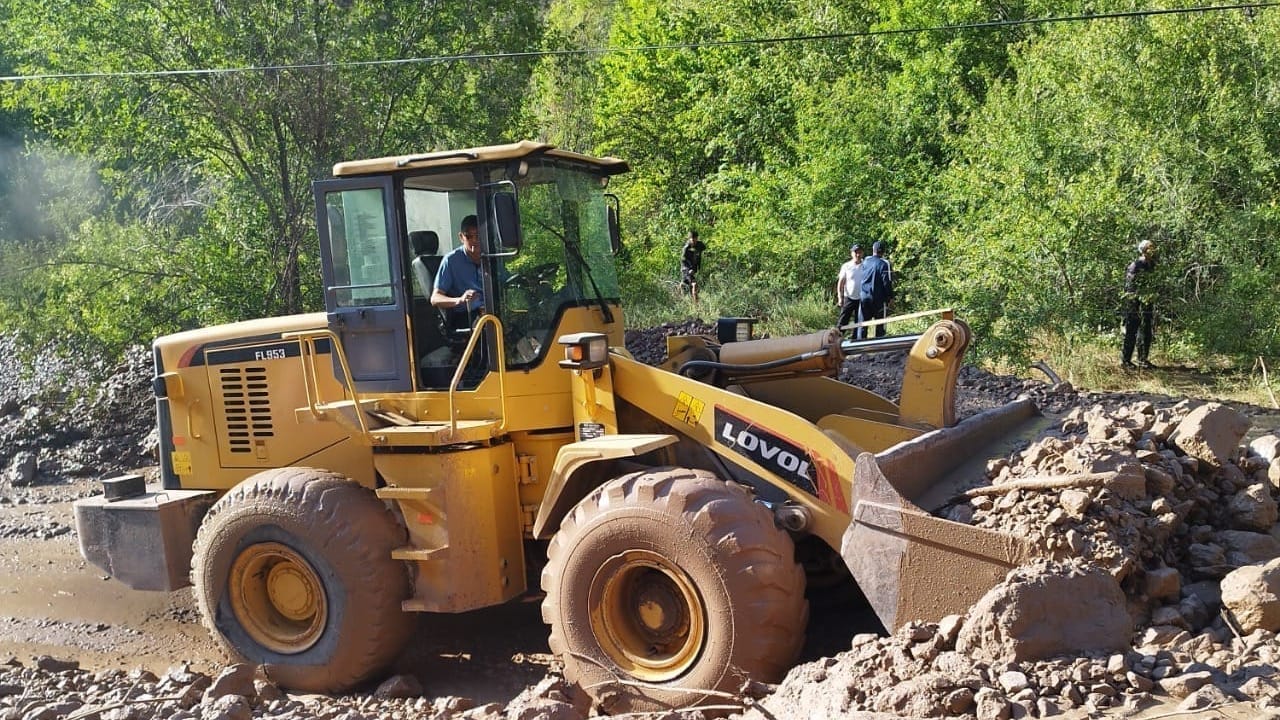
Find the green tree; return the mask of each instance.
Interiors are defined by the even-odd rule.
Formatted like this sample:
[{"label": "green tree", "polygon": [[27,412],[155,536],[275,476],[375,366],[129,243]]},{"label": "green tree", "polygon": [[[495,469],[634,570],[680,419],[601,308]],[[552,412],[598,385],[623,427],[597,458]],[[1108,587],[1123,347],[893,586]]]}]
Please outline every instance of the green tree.
[{"label": "green tree", "polygon": [[600,50],[607,47],[616,4],[614,0],[599,2],[592,0],[555,0],[547,9],[541,49],[550,53],[539,60],[532,74],[529,93],[520,127],[522,136],[541,139],[575,151],[591,152],[596,146],[595,99],[600,89]]},{"label": "green tree", "polygon": [[[509,91],[526,83],[528,62],[430,61],[380,65],[376,61],[493,53],[520,47],[538,32],[537,8],[510,0],[436,3],[426,10],[416,2],[293,0],[265,5],[233,6],[211,0],[83,3],[63,1],[10,3],[8,21],[11,38],[21,36],[17,67],[27,73],[160,73],[26,82],[13,90],[10,103],[30,111],[42,130],[62,148],[95,159],[114,215],[123,228],[139,222],[162,236],[195,236],[183,254],[165,254],[171,264],[160,278],[183,278],[193,315],[181,322],[207,322],[316,308],[320,301],[310,184],[338,160],[488,143],[501,136],[519,108],[520,96]],[[156,276],[141,271],[118,282],[153,283]],[[74,243],[62,247],[63,262],[73,263]],[[128,231],[113,240],[127,245]],[[190,69],[219,70],[191,75]]]},{"label": "green tree", "polygon": [[[737,281],[767,283],[790,293],[814,287],[816,278],[832,278],[852,241],[891,240],[899,268],[909,269],[938,249],[936,237],[928,232],[935,216],[933,178],[950,164],[952,144],[994,80],[1008,71],[1008,40],[1019,33],[946,32],[892,34],[902,30],[983,21],[1018,8],[986,2],[840,3],[813,6],[774,2],[736,2],[710,7],[636,0],[621,5],[614,23],[614,45],[628,47],[773,38],[774,42],[615,54],[603,59],[597,119],[602,145],[633,161],[639,171],[625,191],[651,233],[665,230],[667,243],[651,244],[650,257],[636,261],[643,273],[672,265],[681,222],[712,224],[715,265]],[[859,30],[891,33],[875,37],[823,38]]]},{"label": "green tree", "polygon": [[1001,352],[1018,352],[1039,328],[1086,333],[1117,325],[1121,276],[1138,240],[1151,237],[1160,244],[1164,290],[1156,308],[1192,349],[1251,354],[1276,352],[1279,312],[1262,288],[1272,283],[1280,260],[1276,208],[1279,85],[1275,76],[1280,18],[1271,12],[1252,17],[1235,12],[1058,27],[1025,46],[1017,57],[1015,78],[997,88],[958,146],[960,153],[942,182],[955,210],[954,220],[938,228],[947,257],[935,295],[958,298]]}]

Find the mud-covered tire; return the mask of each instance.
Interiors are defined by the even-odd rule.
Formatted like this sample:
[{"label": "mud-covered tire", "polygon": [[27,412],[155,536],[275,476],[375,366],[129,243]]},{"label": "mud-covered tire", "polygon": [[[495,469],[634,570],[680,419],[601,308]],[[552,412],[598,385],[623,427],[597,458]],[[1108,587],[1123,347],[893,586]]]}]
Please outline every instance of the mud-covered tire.
[{"label": "mud-covered tire", "polygon": [[332,693],[345,691],[391,664],[411,634],[415,618],[400,607],[411,591],[407,566],[391,557],[392,550],[406,543],[406,532],[386,506],[371,491],[336,473],[308,468],[285,468],[266,471],[247,479],[220,499],[204,518],[193,549],[192,580],[203,623],[226,648],[241,659],[262,666],[268,677],[283,687],[299,691]]},{"label": "mud-covered tire", "polygon": [[807,615],[803,571],[795,561],[792,539],[776,527],[771,512],[753,500],[748,490],[699,470],[664,468],[629,474],[610,481],[581,501],[568,515],[549,545],[549,561],[541,576],[544,621],[550,625],[549,647],[564,664],[566,678],[586,691],[609,713],[654,711],[727,702],[720,693],[737,691],[747,678],[776,683],[793,664],[803,643]]}]

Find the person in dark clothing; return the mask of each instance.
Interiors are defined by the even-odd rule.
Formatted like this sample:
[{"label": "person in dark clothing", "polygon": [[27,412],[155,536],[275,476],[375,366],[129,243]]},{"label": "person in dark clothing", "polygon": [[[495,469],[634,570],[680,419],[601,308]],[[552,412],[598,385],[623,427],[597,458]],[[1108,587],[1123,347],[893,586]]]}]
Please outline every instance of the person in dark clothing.
[{"label": "person in dark clothing", "polygon": [[[872,244],[872,256],[864,259],[860,267],[860,306],[859,321],[864,322],[874,319],[885,317],[894,293],[891,268],[889,264],[884,258],[884,242],[877,241]],[[887,333],[885,324],[875,325],[875,337],[882,337]],[[868,337],[867,327],[858,328],[858,338]]]},{"label": "person in dark clothing", "polygon": [[1152,240],[1142,240],[1137,247],[1139,256],[1126,267],[1123,292],[1123,318],[1124,336],[1122,348],[1122,367],[1134,368],[1133,356],[1136,345],[1137,355],[1136,367],[1149,368],[1153,367],[1149,360],[1149,353],[1154,331],[1154,313],[1153,309],[1154,293],[1152,277],[1156,264],[1156,248]]},{"label": "person in dark clothing", "polygon": [[696,300],[697,274],[700,269],[702,255],[707,246],[700,240],[696,230],[690,230],[687,240],[683,247],[681,263],[682,287],[684,292],[693,294]]}]

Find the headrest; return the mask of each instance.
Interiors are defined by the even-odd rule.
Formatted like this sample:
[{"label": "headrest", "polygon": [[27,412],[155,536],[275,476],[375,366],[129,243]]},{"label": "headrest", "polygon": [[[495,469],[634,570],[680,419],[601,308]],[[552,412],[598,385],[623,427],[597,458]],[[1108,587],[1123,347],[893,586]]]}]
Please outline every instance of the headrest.
[{"label": "headrest", "polygon": [[438,235],[435,231],[427,230],[418,230],[409,232],[409,238],[413,251],[415,255],[435,255],[439,253],[439,239]]}]

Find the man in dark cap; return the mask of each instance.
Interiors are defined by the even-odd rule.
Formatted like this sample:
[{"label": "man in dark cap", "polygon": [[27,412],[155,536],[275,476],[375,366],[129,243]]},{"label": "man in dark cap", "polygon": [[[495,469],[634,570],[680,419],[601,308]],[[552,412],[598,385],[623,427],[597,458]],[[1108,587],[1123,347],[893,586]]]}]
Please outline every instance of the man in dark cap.
[{"label": "man in dark cap", "polygon": [[1137,354],[1137,367],[1146,368],[1154,367],[1149,361],[1148,356],[1153,337],[1154,313],[1153,309],[1154,291],[1152,277],[1156,264],[1156,246],[1151,240],[1143,240],[1137,245],[1138,257],[1126,267],[1123,292],[1124,308],[1122,356],[1122,366],[1128,370],[1135,367],[1132,359],[1136,344]]},{"label": "man in dark cap", "polygon": [[850,250],[850,259],[841,266],[836,287],[836,303],[840,308],[837,326],[842,331],[845,325],[857,321],[859,317],[860,295],[860,276],[859,271],[863,258],[863,252],[859,244],[854,244]]},{"label": "man in dark cap", "polygon": [[[885,247],[883,242],[877,241],[872,244],[872,256],[865,259],[860,267],[860,321],[864,322],[886,316],[888,306],[894,295],[891,268],[883,256]],[[875,326],[875,337],[883,337],[886,333],[885,324]],[[858,338],[864,338],[868,336],[866,327],[858,329]]]}]

